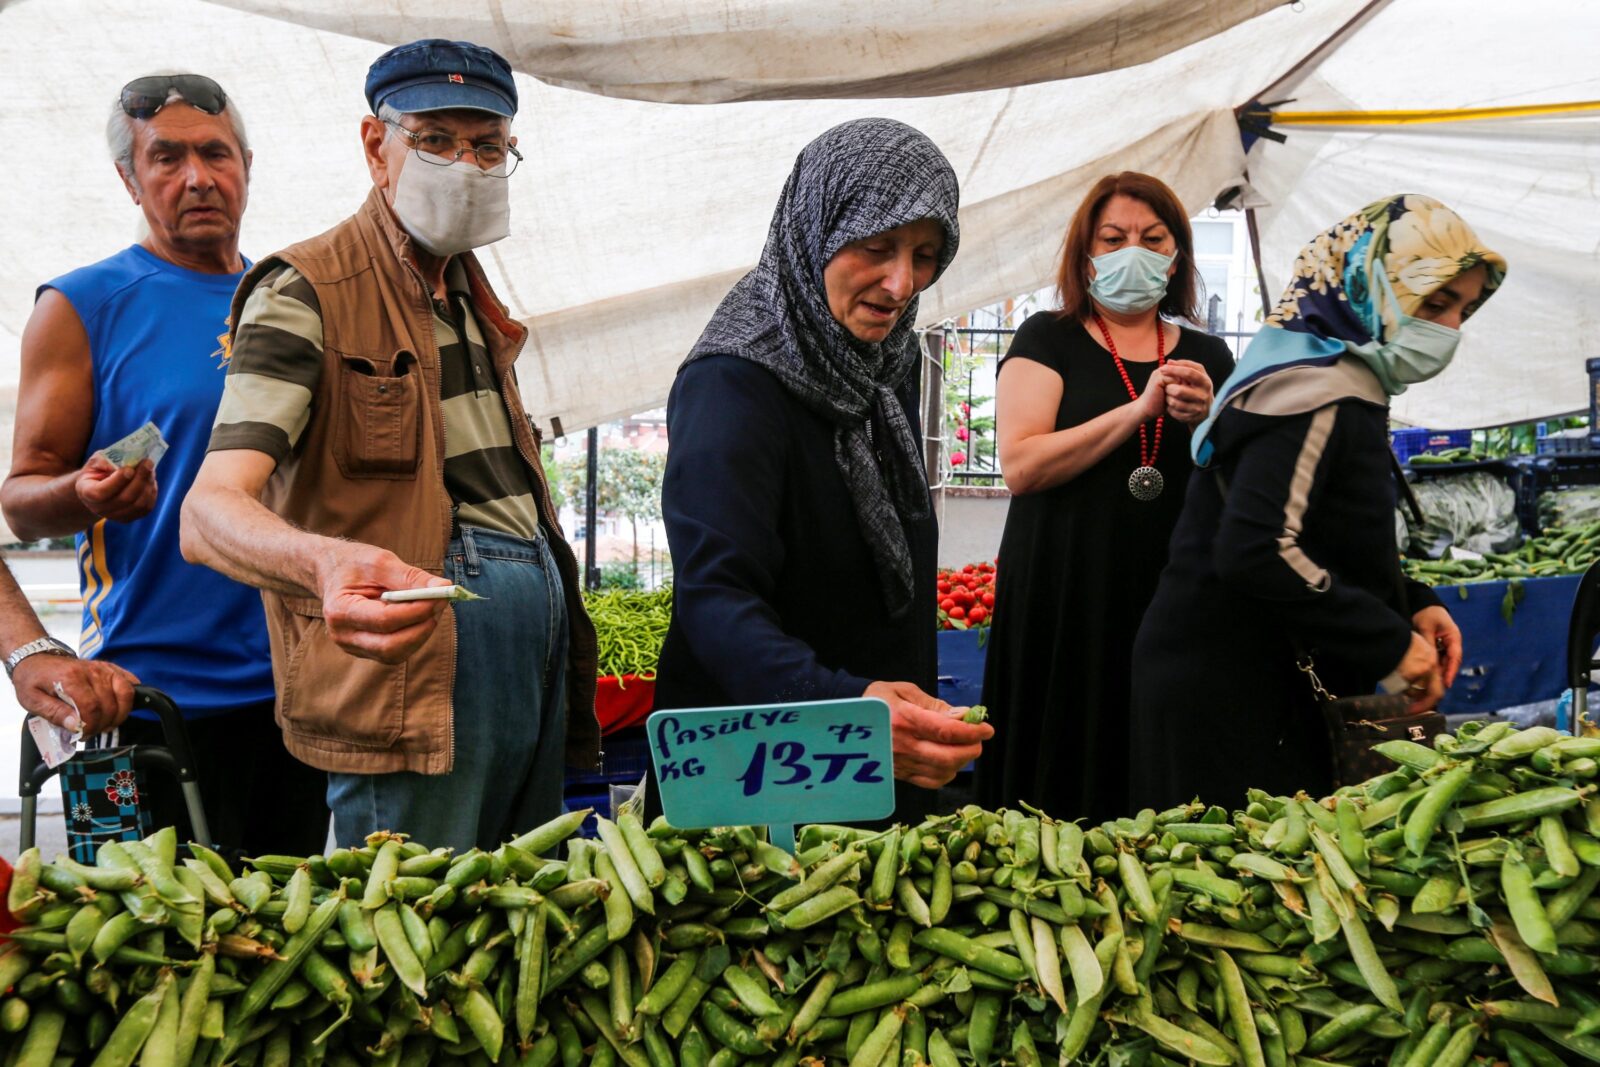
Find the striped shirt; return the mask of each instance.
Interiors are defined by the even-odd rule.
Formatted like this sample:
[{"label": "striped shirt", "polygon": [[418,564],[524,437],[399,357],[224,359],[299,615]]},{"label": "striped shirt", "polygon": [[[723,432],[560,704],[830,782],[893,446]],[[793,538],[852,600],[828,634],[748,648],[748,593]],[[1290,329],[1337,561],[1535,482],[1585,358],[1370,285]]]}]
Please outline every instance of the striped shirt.
[{"label": "striped shirt", "polygon": [[[446,444],[444,483],[453,504],[455,523],[498,531],[529,539],[538,537],[539,523],[533,476],[516,448],[507,412],[477,318],[471,309],[467,277],[459,262],[452,261],[446,272],[447,301],[434,300],[433,322],[440,355],[442,407]],[[323,332],[319,302],[312,284],[287,264],[263,276],[244,304],[209,450],[249,449],[265,453],[280,463],[296,448],[312,415],[312,404],[323,370]]]}]

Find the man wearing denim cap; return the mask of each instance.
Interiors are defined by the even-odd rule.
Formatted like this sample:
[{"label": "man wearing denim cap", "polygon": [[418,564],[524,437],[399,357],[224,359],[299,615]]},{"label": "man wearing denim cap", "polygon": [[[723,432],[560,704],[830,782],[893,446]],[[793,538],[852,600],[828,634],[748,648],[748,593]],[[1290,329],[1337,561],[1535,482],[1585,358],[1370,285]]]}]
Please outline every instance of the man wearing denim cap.
[{"label": "man wearing denim cap", "polygon": [[[331,230],[262,260],[242,281],[233,303],[232,361],[207,458],[183,509],[184,555],[263,589],[278,692],[277,716],[290,752],[328,774],[337,843],[352,846],[377,829],[401,831],[430,846],[487,847],[559,813],[564,760],[591,765],[597,754],[594,630],[582,607],[575,557],[561,534],[513,368],[528,333],[496,298],[471,250],[508,234],[508,182],[521,159],[509,130],[518,93],[507,62],[489,49],[463,42],[424,40],[392,49],[371,65],[360,132],[374,188],[360,211]],[[383,593],[453,584],[488,599],[385,601]]]}]

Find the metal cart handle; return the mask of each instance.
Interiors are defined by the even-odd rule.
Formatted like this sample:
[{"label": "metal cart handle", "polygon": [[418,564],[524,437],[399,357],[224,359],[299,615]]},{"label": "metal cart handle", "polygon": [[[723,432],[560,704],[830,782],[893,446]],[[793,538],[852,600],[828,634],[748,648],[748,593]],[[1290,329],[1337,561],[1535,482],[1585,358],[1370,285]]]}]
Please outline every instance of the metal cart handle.
[{"label": "metal cart handle", "polygon": [[[153,769],[172,776],[179,782],[196,840],[208,844],[213,844],[203,808],[194,757],[180,712],[166,693],[152,687],[140,685],[134,689],[134,709],[153,711],[161,721],[164,746],[134,745],[132,758],[136,767]],[[36,835],[37,798],[44,785],[60,771],[44,764],[25,718],[22,728],[22,743],[19,764],[19,796],[21,800],[21,822],[19,834],[19,852],[34,847]]]}]

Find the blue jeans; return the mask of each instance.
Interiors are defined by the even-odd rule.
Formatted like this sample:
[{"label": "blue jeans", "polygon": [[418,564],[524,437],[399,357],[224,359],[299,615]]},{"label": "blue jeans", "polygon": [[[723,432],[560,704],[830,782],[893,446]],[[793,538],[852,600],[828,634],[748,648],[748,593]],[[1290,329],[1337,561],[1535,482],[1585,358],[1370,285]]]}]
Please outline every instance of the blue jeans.
[{"label": "blue jeans", "polygon": [[454,767],[445,776],[400,772],[370,775],[330,773],[327,799],[334,815],[335,838],[341,847],[359,847],[370,832],[384,829],[404,832],[427,847],[490,848],[559,814],[563,789],[568,621],[559,571],[543,537],[532,541],[480,528],[463,527],[447,550],[446,577],[489,599],[453,605],[458,635],[453,700]]}]

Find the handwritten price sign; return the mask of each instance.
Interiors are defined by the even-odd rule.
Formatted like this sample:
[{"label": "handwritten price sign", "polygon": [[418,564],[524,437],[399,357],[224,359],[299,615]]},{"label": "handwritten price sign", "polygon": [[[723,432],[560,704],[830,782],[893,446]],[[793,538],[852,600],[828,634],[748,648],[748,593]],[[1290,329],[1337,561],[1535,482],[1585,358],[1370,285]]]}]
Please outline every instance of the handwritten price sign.
[{"label": "handwritten price sign", "polygon": [[894,807],[892,740],[888,706],[875,698],[793,704],[654,712],[647,721],[649,743],[664,812],[669,823],[685,829],[734,824],[766,824],[772,827],[772,842],[792,849],[792,826],[799,822],[869,821],[889,817]]}]

